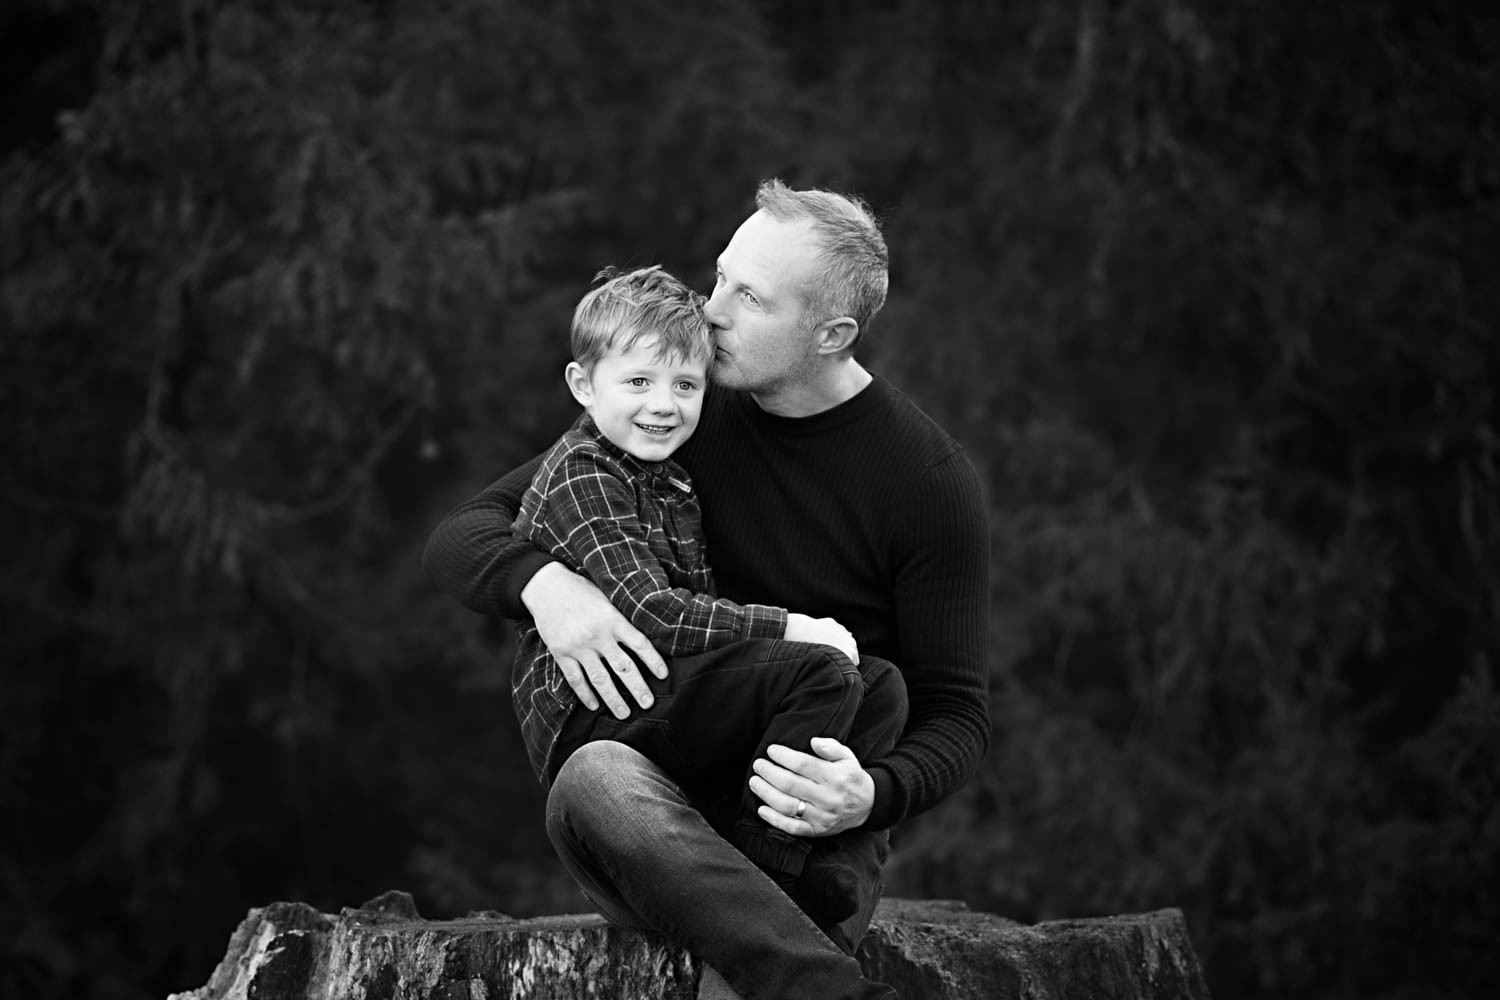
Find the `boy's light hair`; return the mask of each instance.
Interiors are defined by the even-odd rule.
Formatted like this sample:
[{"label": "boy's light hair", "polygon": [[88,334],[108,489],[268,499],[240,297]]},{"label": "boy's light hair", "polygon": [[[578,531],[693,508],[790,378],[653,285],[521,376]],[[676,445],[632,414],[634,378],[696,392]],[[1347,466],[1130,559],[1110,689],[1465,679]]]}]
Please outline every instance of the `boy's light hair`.
[{"label": "boy's light hair", "polygon": [[595,287],[582,298],[574,312],[571,330],[571,347],[574,361],[588,369],[608,352],[628,350],[643,337],[655,337],[655,359],[680,358],[711,363],[715,344],[703,308],[703,298],[658,265],[627,272],[608,266],[595,276]]},{"label": "boy's light hair", "polygon": [[776,178],[763,181],[756,194],[756,207],[781,222],[808,221],[820,247],[817,259],[822,272],[807,290],[807,322],[810,327],[839,316],[853,317],[862,335],[885,302],[888,286],[889,254],[875,217],[866,204],[857,197],[819,189],[795,190]]}]

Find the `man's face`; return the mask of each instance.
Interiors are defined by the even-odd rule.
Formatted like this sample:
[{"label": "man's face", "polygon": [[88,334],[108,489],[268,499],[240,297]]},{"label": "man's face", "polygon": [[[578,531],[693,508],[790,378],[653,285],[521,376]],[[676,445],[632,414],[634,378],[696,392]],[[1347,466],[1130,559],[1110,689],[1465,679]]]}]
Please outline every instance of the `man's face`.
[{"label": "man's face", "polygon": [[567,381],[576,399],[586,407],[604,436],[624,451],[646,462],[664,461],[691,436],[699,420],[707,374],[707,362],[676,357],[657,358],[655,337],[644,337],[625,351],[612,351],[596,361],[590,373],[575,363],[568,366]]},{"label": "man's face", "polygon": [[805,290],[818,272],[815,264],[816,244],[807,222],[782,222],[758,211],[741,225],[717,260],[715,288],[704,309],[714,329],[717,348],[712,375],[721,386],[769,394],[794,383],[812,372],[817,355],[812,333],[803,326]]}]

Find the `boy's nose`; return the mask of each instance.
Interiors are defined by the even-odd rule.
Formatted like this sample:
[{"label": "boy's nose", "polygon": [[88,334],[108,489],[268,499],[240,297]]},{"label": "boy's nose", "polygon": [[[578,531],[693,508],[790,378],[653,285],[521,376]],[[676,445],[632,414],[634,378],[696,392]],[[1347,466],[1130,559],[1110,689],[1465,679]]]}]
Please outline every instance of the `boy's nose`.
[{"label": "boy's nose", "polygon": [[675,411],[676,404],[669,387],[657,389],[650,394],[647,403],[649,409],[654,413],[669,414]]}]

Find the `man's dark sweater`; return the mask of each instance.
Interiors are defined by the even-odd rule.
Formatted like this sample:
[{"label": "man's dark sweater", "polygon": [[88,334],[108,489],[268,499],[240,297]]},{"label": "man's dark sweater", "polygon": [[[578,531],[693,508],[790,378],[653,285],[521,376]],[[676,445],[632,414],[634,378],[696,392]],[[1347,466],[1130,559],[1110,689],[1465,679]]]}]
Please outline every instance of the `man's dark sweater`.
[{"label": "man's dark sweater", "polygon": [[[956,442],[878,375],[868,387],[847,402],[811,417],[785,418],[766,413],[745,393],[710,387],[696,435],[674,456],[691,474],[702,500],[708,559],[722,596],[733,601],[773,604],[809,615],[834,617],[854,634],[862,650],[899,666],[911,699],[908,726],[890,756],[862,763],[875,781],[875,802],[867,827],[884,828],[932,807],[969,778],[988,746],[986,631],[988,539],[983,498],[975,471]],[[475,611],[523,618],[519,592],[550,556],[509,535],[509,526],[537,464],[533,460],[453,511],[435,531],[423,560],[431,578]]]}]

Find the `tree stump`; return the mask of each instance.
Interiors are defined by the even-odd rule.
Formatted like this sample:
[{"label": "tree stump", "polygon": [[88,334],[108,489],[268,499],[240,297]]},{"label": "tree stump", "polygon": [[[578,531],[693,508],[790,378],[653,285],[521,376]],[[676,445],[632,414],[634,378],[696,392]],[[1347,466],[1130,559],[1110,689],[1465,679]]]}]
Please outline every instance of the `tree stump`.
[{"label": "tree stump", "polygon": [[[171,995],[170,1000],[578,1000],[597,998],[693,1000],[701,967],[692,956],[654,935],[612,926],[594,914],[513,919],[491,911],[445,922],[422,919],[409,895],[392,891],[356,909],[329,916],[303,904],[282,902],[252,910],[231,937],[226,954],[204,987]],[[1173,908],[1135,915],[1023,925],[952,902],[883,900],[857,956],[870,976],[891,984],[909,1000],[1208,1000],[1209,995],[1181,913]]]}]

